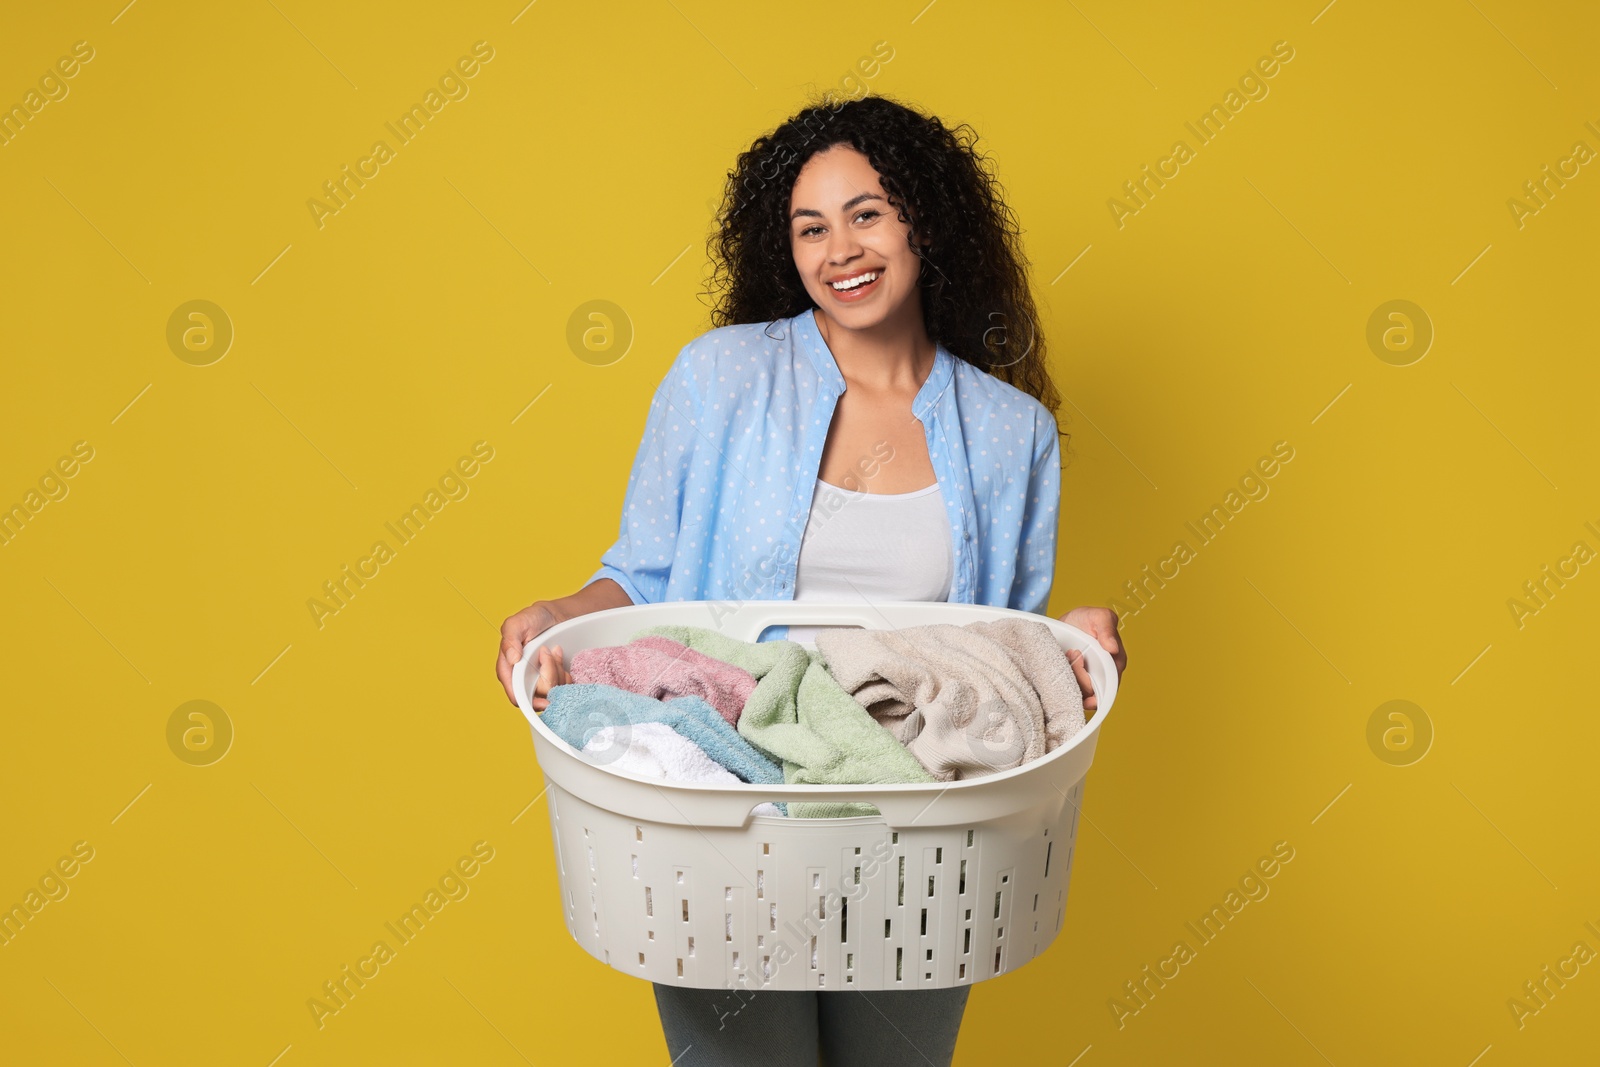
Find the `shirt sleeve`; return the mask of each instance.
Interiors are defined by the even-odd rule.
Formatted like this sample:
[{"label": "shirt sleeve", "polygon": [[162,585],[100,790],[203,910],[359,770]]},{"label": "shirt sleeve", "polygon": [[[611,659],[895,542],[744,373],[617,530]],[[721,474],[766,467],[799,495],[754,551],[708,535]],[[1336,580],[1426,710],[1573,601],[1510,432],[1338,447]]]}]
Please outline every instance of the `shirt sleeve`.
[{"label": "shirt sleeve", "polygon": [[1031,468],[1024,506],[1015,577],[1008,607],[1040,614],[1048,614],[1048,602],[1053,584],[1059,523],[1060,485],[1060,443],[1054,419],[1042,404],[1038,408],[1035,457]]},{"label": "shirt sleeve", "polygon": [[689,469],[694,455],[703,400],[693,372],[695,346],[692,342],[682,349],[654,393],[625,491],[618,538],[600,557],[601,566],[584,584],[606,577],[615,581],[635,605],[664,600],[674,559]]}]

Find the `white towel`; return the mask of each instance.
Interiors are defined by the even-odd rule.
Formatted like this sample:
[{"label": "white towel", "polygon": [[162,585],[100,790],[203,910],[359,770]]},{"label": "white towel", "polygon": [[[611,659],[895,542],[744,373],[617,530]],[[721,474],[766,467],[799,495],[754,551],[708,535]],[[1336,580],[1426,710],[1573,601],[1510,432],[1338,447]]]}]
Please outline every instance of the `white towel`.
[{"label": "white towel", "polygon": [[[705,751],[665,723],[645,722],[603,727],[595,732],[581,750],[583,756],[591,762],[612,769],[645,777],[685,782],[747,784],[709,757]],[[783,816],[772,803],[762,803],[752,808],[755,815]]]}]

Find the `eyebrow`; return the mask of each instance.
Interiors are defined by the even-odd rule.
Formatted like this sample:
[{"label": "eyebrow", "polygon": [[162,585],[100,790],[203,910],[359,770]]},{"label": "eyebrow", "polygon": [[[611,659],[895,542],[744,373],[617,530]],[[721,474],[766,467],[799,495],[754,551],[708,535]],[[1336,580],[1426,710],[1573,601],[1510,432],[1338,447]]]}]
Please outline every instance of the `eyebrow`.
[{"label": "eyebrow", "polygon": [[[842,206],[842,210],[848,211],[855,206],[868,200],[883,200],[882,196],[869,192],[858,195],[845,202]],[[791,213],[791,221],[802,216],[807,216],[819,218],[823,217],[821,212],[813,209],[805,208],[799,208]]]}]

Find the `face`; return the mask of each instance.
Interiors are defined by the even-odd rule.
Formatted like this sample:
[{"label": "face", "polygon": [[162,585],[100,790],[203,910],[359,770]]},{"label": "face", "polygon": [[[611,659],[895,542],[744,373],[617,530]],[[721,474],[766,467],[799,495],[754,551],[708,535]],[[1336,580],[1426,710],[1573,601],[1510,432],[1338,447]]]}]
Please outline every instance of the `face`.
[{"label": "face", "polygon": [[[847,145],[836,145],[811,157],[803,166],[792,189],[789,206],[790,240],[795,266],[812,300],[835,327],[861,331],[889,323],[921,323],[921,307],[918,280],[922,262],[908,241],[912,226],[899,221],[897,209],[889,203],[877,173],[862,153]],[[874,273],[877,279],[846,290],[837,289],[833,282]]]}]

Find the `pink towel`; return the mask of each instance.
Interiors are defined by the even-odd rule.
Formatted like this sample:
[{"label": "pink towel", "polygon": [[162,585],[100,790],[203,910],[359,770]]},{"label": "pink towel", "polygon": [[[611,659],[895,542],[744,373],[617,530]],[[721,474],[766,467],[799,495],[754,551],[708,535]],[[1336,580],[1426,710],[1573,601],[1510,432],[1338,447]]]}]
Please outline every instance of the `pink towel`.
[{"label": "pink towel", "polygon": [[574,682],[606,684],[660,700],[687,695],[700,696],[734,727],[757,682],[751,673],[663,636],[644,636],[622,645],[586,649],[573,654],[570,671]]}]

